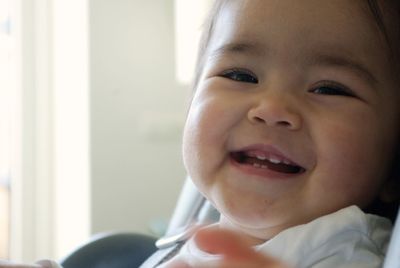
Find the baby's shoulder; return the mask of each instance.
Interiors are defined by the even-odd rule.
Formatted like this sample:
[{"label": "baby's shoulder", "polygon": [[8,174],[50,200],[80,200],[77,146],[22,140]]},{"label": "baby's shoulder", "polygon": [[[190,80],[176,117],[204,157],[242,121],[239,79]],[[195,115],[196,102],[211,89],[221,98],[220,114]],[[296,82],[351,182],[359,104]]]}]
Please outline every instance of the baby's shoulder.
[{"label": "baby's shoulder", "polygon": [[[296,267],[340,267],[339,264],[362,260],[371,264],[365,267],[380,267],[385,255],[390,238],[392,226],[389,220],[375,215],[366,214],[354,205],[343,209],[331,214],[321,217],[309,223],[290,228],[284,231],[269,241],[264,244],[259,246],[259,250],[275,255],[297,265]],[[316,266],[318,262],[327,264]]]}]

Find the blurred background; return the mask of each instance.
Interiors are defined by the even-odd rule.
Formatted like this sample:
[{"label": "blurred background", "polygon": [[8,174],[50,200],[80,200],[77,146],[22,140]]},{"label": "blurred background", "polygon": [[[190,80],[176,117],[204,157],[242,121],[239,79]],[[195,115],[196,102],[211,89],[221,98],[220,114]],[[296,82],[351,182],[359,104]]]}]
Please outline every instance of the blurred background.
[{"label": "blurred background", "polygon": [[184,124],[201,24],[212,0],[0,0],[0,258],[10,258],[22,261],[31,261],[42,258],[60,258],[94,234],[112,231],[129,231],[161,236],[166,228],[185,177],[181,156],[181,134]]}]

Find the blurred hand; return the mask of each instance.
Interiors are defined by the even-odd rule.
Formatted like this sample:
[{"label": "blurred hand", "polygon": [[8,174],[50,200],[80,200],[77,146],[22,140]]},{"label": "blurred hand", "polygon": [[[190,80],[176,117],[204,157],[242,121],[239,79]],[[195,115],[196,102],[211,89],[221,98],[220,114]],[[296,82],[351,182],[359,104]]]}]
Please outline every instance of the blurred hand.
[{"label": "blurred hand", "polygon": [[197,232],[194,238],[197,245],[202,251],[215,255],[220,255],[221,259],[214,261],[202,262],[201,260],[195,259],[179,254],[171,260],[160,267],[161,268],[240,268],[288,268],[288,266],[273,258],[257,252],[246,242],[244,238],[237,234],[227,230],[215,228],[216,229],[204,229]]}]

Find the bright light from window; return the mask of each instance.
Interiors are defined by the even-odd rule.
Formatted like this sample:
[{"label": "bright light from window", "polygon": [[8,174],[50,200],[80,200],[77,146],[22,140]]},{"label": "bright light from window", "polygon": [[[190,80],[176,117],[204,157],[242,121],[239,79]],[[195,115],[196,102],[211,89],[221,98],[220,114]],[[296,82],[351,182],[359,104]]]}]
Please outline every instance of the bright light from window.
[{"label": "bright light from window", "polygon": [[200,37],[203,23],[212,1],[208,0],[175,0],[175,22],[176,44],[176,76],[178,81],[184,84],[190,84],[192,81],[194,73],[198,47]]},{"label": "bright light from window", "polygon": [[12,1],[6,0],[0,0],[0,87],[0,216],[0,258],[8,258],[9,252],[9,232],[10,212],[9,208],[10,192],[10,182],[13,136],[12,122],[15,116],[14,111],[14,105],[16,91],[14,71],[15,69],[14,46],[13,37],[11,34],[11,5]]}]

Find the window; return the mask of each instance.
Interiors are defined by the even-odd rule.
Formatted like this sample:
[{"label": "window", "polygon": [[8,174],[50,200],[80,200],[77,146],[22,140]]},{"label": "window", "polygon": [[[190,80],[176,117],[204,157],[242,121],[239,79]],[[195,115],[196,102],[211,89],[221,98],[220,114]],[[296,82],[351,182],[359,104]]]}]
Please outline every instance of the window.
[{"label": "window", "polygon": [[[25,262],[30,262],[45,257],[58,259],[89,236],[89,186],[88,133],[88,101],[87,40],[88,36],[86,24],[88,2],[84,0],[55,1],[49,0],[25,1],[21,0],[0,0],[0,258],[9,258]],[[73,191],[74,198],[70,199]]]},{"label": "window", "polygon": [[12,28],[13,23],[12,18],[12,6],[13,1],[9,0],[0,0],[0,216],[0,258],[9,258],[10,210],[10,187],[13,143],[13,120],[15,117],[14,103],[16,94],[15,73],[15,55],[14,38]]},{"label": "window", "polygon": [[199,42],[203,23],[206,16],[207,15],[213,1],[209,0],[175,0],[175,10],[176,52],[176,77],[179,82],[185,85],[189,85],[193,78],[193,75],[195,71],[195,64],[197,55],[198,43]]}]

